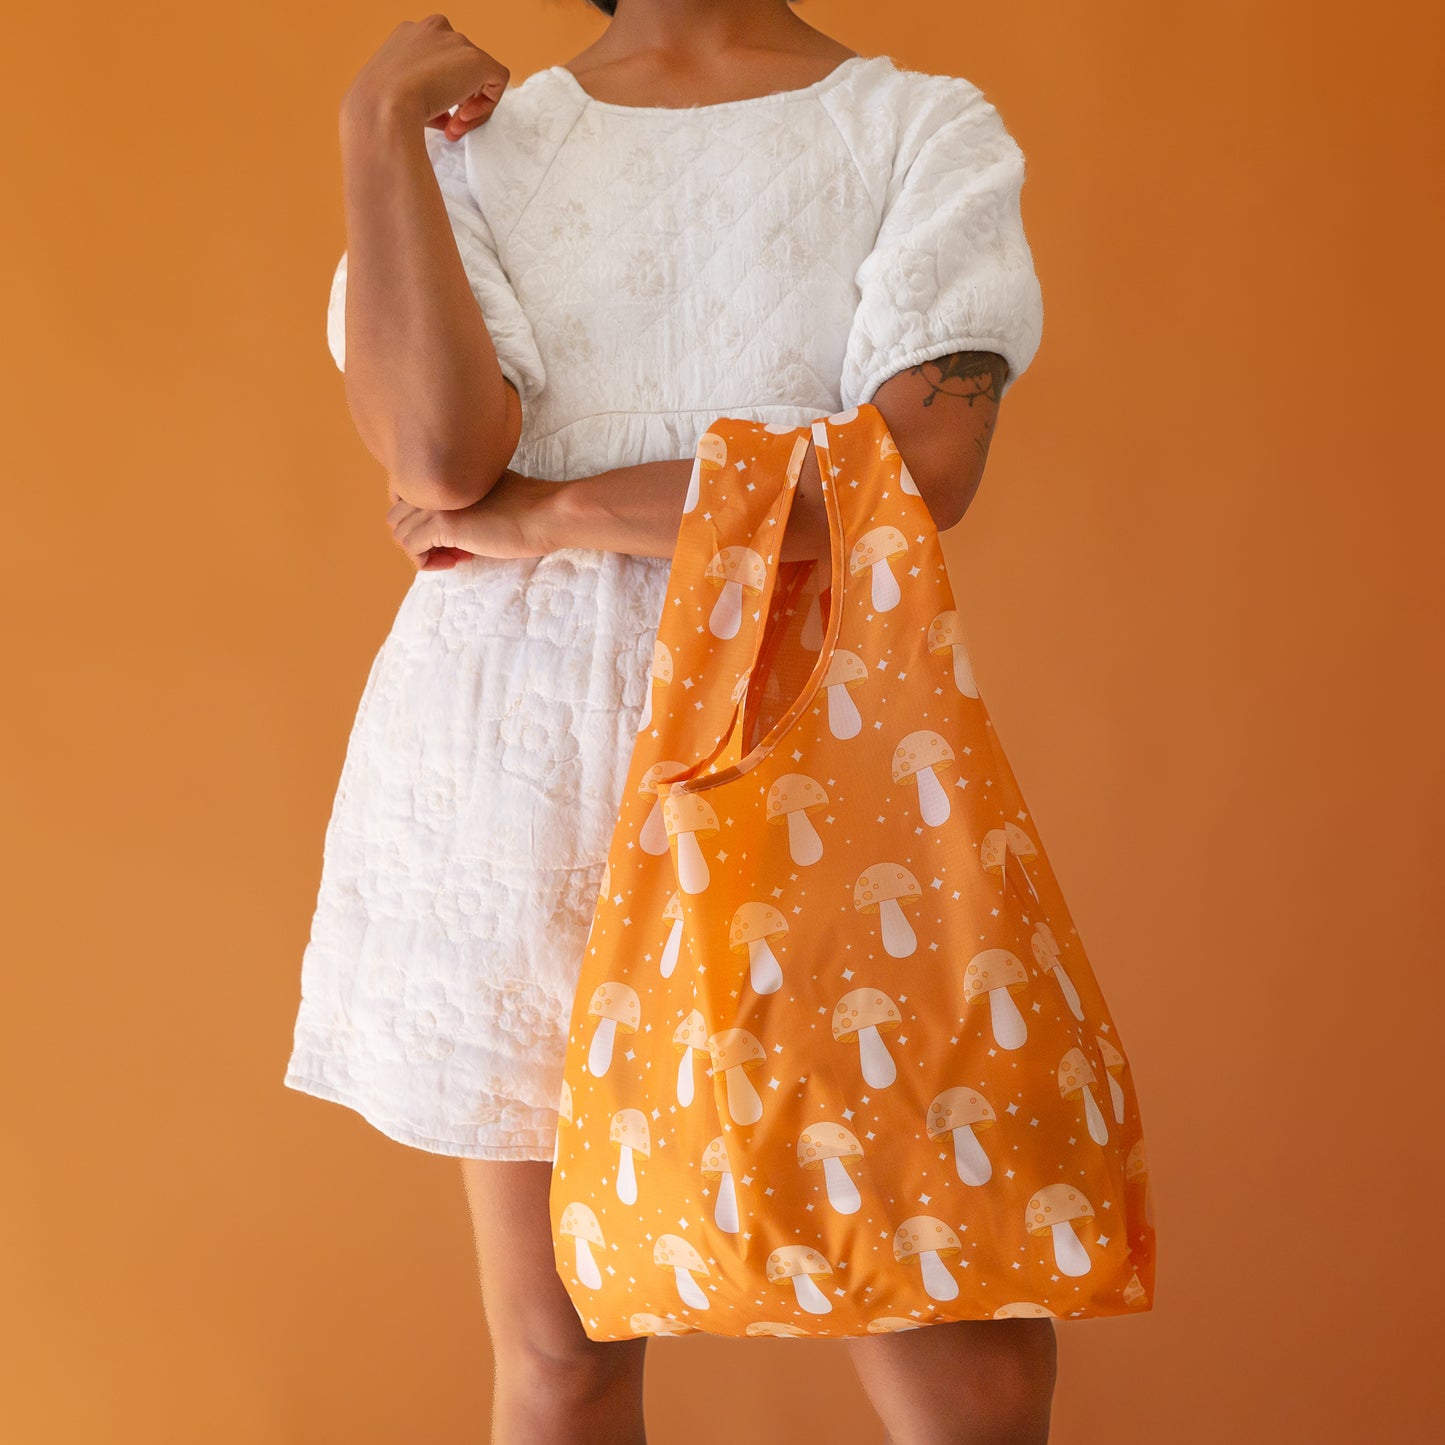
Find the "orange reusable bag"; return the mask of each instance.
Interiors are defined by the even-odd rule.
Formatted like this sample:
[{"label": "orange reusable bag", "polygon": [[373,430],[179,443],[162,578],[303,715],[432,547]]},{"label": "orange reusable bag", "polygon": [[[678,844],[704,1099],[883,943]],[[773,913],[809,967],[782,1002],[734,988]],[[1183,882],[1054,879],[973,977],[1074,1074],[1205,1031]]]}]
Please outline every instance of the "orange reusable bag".
[{"label": "orange reusable bag", "polygon": [[[877,407],[869,403],[794,428],[720,416],[700,439],[659,624],[649,689],[571,1012],[549,1203],[557,1267],[589,1339],[611,1340],[649,1334],[852,1336],[973,1318],[1113,1316],[1152,1307],[1154,1242],[1140,1113],[1125,1052],[973,677],[936,528]],[[816,446],[831,531],[827,586],[816,561],[779,562],[780,545],[808,444]]]}]

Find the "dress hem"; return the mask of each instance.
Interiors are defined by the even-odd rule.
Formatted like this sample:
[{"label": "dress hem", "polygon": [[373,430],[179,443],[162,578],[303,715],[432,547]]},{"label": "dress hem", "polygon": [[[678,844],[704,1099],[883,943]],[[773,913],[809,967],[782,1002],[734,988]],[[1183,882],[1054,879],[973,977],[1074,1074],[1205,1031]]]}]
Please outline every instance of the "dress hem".
[{"label": "dress hem", "polygon": [[462,1158],[552,1162],[554,1145],[549,1143],[497,1145],[462,1145],[455,1141],[432,1138],[406,1126],[381,1117],[358,1099],[329,1084],[289,1070],[282,1081],[285,1087],[349,1108],[361,1116],[367,1123],[392,1140],[429,1153]]}]

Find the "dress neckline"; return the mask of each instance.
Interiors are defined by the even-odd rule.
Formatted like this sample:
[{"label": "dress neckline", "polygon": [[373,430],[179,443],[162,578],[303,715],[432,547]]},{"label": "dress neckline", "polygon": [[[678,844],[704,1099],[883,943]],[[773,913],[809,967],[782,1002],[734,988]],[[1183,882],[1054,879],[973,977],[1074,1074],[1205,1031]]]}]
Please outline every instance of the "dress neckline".
[{"label": "dress neckline", "polygon": [[878,57],[857,54],[845,58],[822,78],[804,87],[776,91],[757,96],[690,106],[639,106],[603,101],[587,92],[573,72],[563,64],[549,67],[550,72],[558,75],[583,102],[594,109],[621,113],[665,115],[708,113],[733,110],[742,107],[768,105],[816,95],[836,84],[851,67]]}]

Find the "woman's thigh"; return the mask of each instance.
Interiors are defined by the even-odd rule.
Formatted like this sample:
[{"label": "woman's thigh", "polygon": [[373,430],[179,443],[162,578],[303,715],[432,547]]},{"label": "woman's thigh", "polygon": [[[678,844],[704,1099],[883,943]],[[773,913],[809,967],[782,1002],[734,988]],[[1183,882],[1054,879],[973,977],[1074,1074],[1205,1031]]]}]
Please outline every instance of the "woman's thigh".
[{"label": "woman's thigh", "polygon": [[1052,1320],[1012,1319],[955,1321],[875,1336],[847,1337],[844,1341],[863,1388],[887,1429],[889,1445],[1045,1445],[1056,1376],[1056,1340]]},{"label": "woman's thigh", "polygon": [[595,1341],[588,1338],[556,1267],[548,1200],[552,1166],[548,1160],[460,1160],[473,1230],[483,1301],[494,1353],[501,1373],[511,1363],[565,1366],[566,1371],[585,1371],[589,1365],[598,1372],[642,1368],[646,1337],[620,1341]]}]

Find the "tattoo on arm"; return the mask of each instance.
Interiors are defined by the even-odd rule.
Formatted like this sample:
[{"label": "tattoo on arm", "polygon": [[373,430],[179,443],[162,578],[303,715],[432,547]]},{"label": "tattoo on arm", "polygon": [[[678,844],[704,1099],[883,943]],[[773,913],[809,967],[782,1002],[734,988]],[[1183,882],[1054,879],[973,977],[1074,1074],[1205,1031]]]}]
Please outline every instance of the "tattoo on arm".
[{"label": "tattoo on arm", "polygon": [[[949,353],[910,368],[911,374],[923,379],[929,389],[922,397],[921,405],[930,407],[939,395],[965,401],[971,411],[976,400],[983,399],[991,401],[997,406],[1008,371],[1008,365],[1004,358],[992,352]],[[996,413],[987,416],[982,427],[973,436],[981,460],[986,458]]]}]

